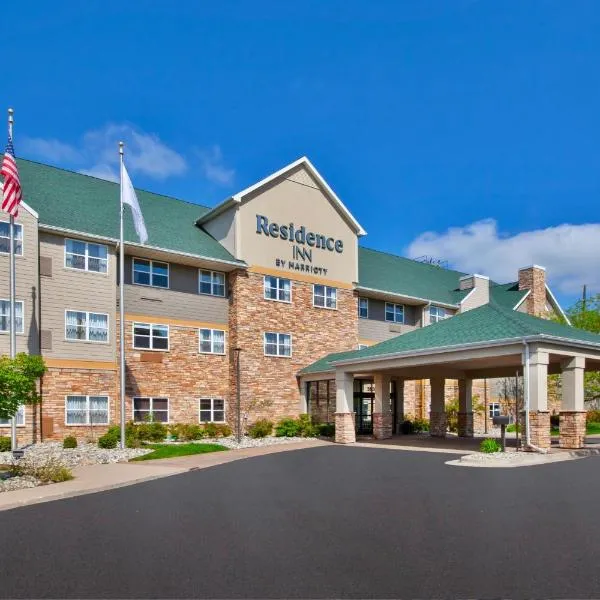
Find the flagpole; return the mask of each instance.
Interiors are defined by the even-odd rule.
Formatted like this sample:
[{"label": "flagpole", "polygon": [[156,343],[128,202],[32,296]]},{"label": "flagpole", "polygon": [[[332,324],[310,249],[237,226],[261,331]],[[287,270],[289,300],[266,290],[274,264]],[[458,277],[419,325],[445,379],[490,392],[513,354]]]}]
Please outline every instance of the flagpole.
[{"label": "flagpole", "polygon": [[120,294],[119,298],[120,318],[120,420],[120,445],[123,450],[125,447],[125,413],[126,409],[125,394],[125,344],[124,335],[125,331],[124,316],[124,238],[123,211],[123,164],[124,144],[121,140],[119,143],[120,167],[120,234],[119,257],[119,282]]},{"label": "flagpole", "polygon": [[[15,254],[14,251],[15,229],[14,218],[11,214],[9,224],[9,239],[10,237],[9,263],[10,309],[9,307],[10,330],[10,358],[14,359],[16,355],[16,337],[15,308],[16,286]],[[16,414],[11,419],[11,449],[16,450],[18,446],[17,438],[16,419]],[[12,108],[8,108],[8,134],[12,140],[13,132],[14,112]]]}]

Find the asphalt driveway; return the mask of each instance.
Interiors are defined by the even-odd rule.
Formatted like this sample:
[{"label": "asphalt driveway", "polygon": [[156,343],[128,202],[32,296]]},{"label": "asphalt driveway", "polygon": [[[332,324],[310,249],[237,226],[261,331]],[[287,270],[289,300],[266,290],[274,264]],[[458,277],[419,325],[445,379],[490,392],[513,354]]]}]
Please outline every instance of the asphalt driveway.
[{"label": "asphalt driveway", "polygon": [[445,466],[444,462],[453,455],[336,446],[281,453],[250,459],[102,493],[0,512],[0,597],[233,597],[599,597],[600,506],[600,457],[519,469],[478,469]]}]

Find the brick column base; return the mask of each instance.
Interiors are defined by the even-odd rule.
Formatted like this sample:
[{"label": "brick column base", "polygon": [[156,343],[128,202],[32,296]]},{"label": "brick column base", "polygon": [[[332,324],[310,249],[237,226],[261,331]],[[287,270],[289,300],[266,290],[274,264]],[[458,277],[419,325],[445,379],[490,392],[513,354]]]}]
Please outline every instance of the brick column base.
[{"label": "brick column base", "polygon": [[586,433],[586,411],[560,411],[560,430],[559,447],[564,448],[576,449],[583,447]]},{"label": "brick column base", "polygon": [[[550,448],[551,443],[550,428],[550,413],[547,411],[530,411],[529,418],[531,430],[530,443],[534,446],[544,449]],[[525,417],[525,412],[520,413],[520,429],[523,449],[527,451],[526,443],[527,435]]]},{"label": "brick column base", "polygon": [[474,433],[474,419],[473,412],[458,412],[458,437],[473,437]]},{"label": "brick column base", "polygon": [[447,416],[445,412],[430,412],[430,435],[436,437],[446,437],[447,425]]},{"label": "brick column base", "polygon": [[373,434],[376,439],[384,439],[392,437],[392,417],[391,413],[388,412],[384,413],[373,413]]},{"label": "brick column base", "polygon": [[355,413],[334,413],[335,423],[335,442],[337,443],[346,444],[353,443],[356,441],[355,424]]}]

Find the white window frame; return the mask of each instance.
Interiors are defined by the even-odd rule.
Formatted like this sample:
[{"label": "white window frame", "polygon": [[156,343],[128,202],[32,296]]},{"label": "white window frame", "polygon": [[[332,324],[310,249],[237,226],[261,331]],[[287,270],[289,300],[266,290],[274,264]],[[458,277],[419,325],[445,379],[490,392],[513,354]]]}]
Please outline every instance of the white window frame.
[{"label": "white window frame", "polygon": [[[501,409],[502,411],[501,404],[498,402],[489,402],[488,405],[488,418],[492,419],[495,416],[500,416],[501,414]],[[497,414],[493,414],[497,411]]]},{"label": "white window frame", "polygon": [[[198,415],[199,423],[226,423],[226,404],[224,398],[212,397],[201,397],[198,402]],[[218,411],[216,411],[214,405],[215,401],[219,401],[223,403],[223,420],[214,420],[214,413]],[[208,409],[201,409],[202,401],[210,401],[211,405],[210,411],[211,419],[207,421],[206,420],[202,420],[201,413],[210,410]],[[217,410],[220,412],[220,409]]]},{"label": "white window frame", "polygon": [[[109,269],[109,254],[107,245],[73,238],[65,238],[64,245],[64,267],[67,269],[82,272],[87,272],[102,275],[108,275]],[[106,271],[97,271],[89,269],[89,245],[102,246],[106,249],[106,258],[91,257],[100,261],[105,261],[106,265]],[[84,268],[79,268],[67,265],[67,255],[84,256]],[[85,254],[79,254],[67,251],[67,243],[70,241],[80,243],[85,245]]]},{"label": "white window frame", "polygon": [[[359,318],[366,319],[370,318],[369,317],[369,299],[365,297],[359,297],[358,302],[358,314]],[[364,317],[361,313],[361,301],[364,301],[366,304],[366,314]]]},{"label": "white window frame", "polygon": [[[225,330],[213,328],[198,328],[198,347],[199,353],[204,354],[225,355],[227,346],[227,333]],[[218,332],[223,334],[223,352],[216,352],[214,349],[215,344],[214,333]],[[210,342],[211,350],[209,351],[202,350],[202,331],[210,331]]]},{"label": "white window frame", "polygon": [[[291,358],[293,353],[293,342],[291,333],[283,333],[277,332],[269,331],[263,333],[263,350],[265,356],[283,358]],[[277,335],[276,347],[277,345],[277,354],[272,354],[267,352],[267,335]],[[281,354],[279,351],[280,348],[285,348],[285,346],[280,340],[282,336],[288,336],[290,341],[289,346],[290,350],[289,354]]]},{"label": "white window frame", "polygon": [[[170,289],[170,265],[168,262],[160,261],[139,257],[132,257],[132,265],[131,280],[132,284],[146,287],[150,287],[158,289]],[[136,261],[143,261],[149,264],[150,268],[149,277],[149,282],[148,284],[135,281],[135,267]],[[167,286],[154,285],[153,281],[154,274],[153,272],[155,264],[166,265],[167,269]],[[162,274],[156,274],[162,277]]]},{"label": "white window frame", "polygon": [[[110,344],[110,317],[108,313],[101,313],[93,311],[86,311],[74,309],[65,309],[64,330],[64,339],[68,342],[80,342],[99,344]],[[69,312],[83,313],[86,314],[86,322],[85,326],[86,334],[86,339],[67,338],[67,313]],[[106,324],[107,338],[105,341],[89,340],[90,318],[90,314],[106,316]]]},{"label": "white window frame", "polygon": [[[25,317],[24,310],[24,302],[20,300],[15,300],[15,321],[17,314],[17,305],[21,305],[21,329],[17,329],[16,332],[17,335],[22,335],[24,332]],[[0,298],[0,302],[4,302],[8,303],[9,312],[7,316],[10,321],[10,300],[8,299]],[[0,335],[5,334],[10,334],[10,328],[5,330],[0,328]]]},{"label": "white window frame", "polygon": [[[386,322],[404,324],[405,320],[405,305],[389,302],[385,302],[385,310],[384,314]],[[394,319],[388,319],[388,306],[392,306],[393,308]],[[397,307],[401,307],[402,311],[402,320],[397,320],[396,317],[397,312],[396,309]]]},{"label": "white window frame", "polygon": [[[16,417],[16,427],[26,427],[26,410],[25,405],[20,405],[15,415]],[[11,427],[11,419],[9,418],[5,424],[0,421],[0,428]]]},{"label": "white window frame", "polygon": [[[264,299],[270,301],[288,303],[288,304],[292,303],[292,282],[290,279],[276,276],[265,275],[263,285],[263,295]],[[289,282],[289,299],[281,298],[280,295],[285,293],[285,288],[280,287],[280,282],[285,282]],[[277,292],[277,298],[273,298],[267,295],[267,289],[275,289]],[[276,284],[274,288],[274,286],[267,286],[267,279],[274,279]]]},{"label": "white window frame", "polygon": [[[20,252],[15,251],[15,256],[24,256],[24,236],[23,225],[19,223],[14,223],[15,231],[15,236],[14,241],[20,241]],[[0,223],[6,223],[9,227],[9,234],[6,236],[0,236],[0,238],[8,240],[9,250],[8,252],[0,251],[1,255],[10,255],[10,221],[0,220]],[[17,234],[18,229],[21,233],[20,239]],[[18,250],[18,244],[17,247]]]},{"label": "white window frame", "polygon": [[[206,269],[198,269],[198,293],[202,295],[208,295],[218,297],[226,297],[226,286],[227,288],[226,274],[223,272]],[[211,293],[201,291],[201,279],[202,273],[210,273],[211,277]],[[215,275],[222,276],[223,278],[223,294],[215,293],[215,288],[221,284],[215,283]]]},{"label": "white window frame", "polygon": [[[337,292],[337,288],[329,286],[322,284],[313,284],[313,307],[326,309],[329,310],[337,310],[337,303],[338,297]],[[335,306],[327,306],[328,294],[330,290],[334,290],[335,302]],[[317,304],[316,301],[316,297],[323,298],[323,305]],[[323,295],[316,293],[317,288],[323,287]]]},{"label": "white window frame", "polygon": [[[429,318],[430,324],[436,323],[446,319],[451,316],[450,315],[445,308],[435,305],[430,305],[429,310]],[[439,311],[443,311],[443,317],[436,313]],[[432,310],[436,311],[435,315],[432,314]]]},{"label": "white window frame", "polygon": [[[93,394],[89,395],[72,393],[65,395],[65,401],[64,405],[65,415],[64,424],[68,427],[79,427],[102,426],[110,424],[110,396],[107,394]],[[86,418],[86,423],[68,423],[68,415],[67,402],[69,397],[77,397],[86,398],[86,406],[85,410]],[[105,398],[107,406],[106,412],[107,416],[106,422],[98,422],[90,423],[90,398]]]},{"label": "white window frame", "polygon": [[[153,397],[145,396],[134,396],[131,401],[132,411],[132,421],[135,423],[143,423],[145,420],[137,421],[135,419],[135,400],[149,399],[150,403],[150,407],[148,411],[149,414],[153,415],[154,411],[154,400],[167,400],[167,421],[156,421],[165,424],[170,423],[170,401],[169,397],[163,396],[157,396]],[[163,412],[165,411],[159,408],[159,412]]]},{"label": "white window frame", "polygon": [[[170,328],[168,324],[139,322],[134,322],[132,325],[132,348],[143,351],[149,351],[166,352],[170,351]],[[167,332],[167,349],[153,347],[153,331],[155,327],[166,328]],[[143,337],[147,337],[140,334],[136,334],[135,331],[136,326],[146,327],[150,329],[150,333],[149,337],[150,345],[148,348],[135,345],[135,341],[136,335]]]}]

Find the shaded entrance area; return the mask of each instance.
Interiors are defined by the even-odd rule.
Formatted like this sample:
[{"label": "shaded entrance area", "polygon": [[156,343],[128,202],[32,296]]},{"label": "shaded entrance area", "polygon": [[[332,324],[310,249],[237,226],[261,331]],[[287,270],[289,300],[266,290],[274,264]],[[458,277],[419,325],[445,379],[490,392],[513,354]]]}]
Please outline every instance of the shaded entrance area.
[{"label": "shaded entrance area", "polygon": [[[336,404],[336,442],[351,443],[357,439],[357,382],[369,381],[369,392],[363,392],[359,382],[361,400],[368,393],[373,402],[369,417],[374,437],[383,440],[392,436],[398,402],[390,403],[392,381],[397,388],[405,381],[428,378],[431,387],[430,436],[446,437],[447,421],[445,401],[446,380],[458,380],[458,436],[473,437],[473,399],[472,384],[473,380],[521,375],[524,381],[524,409],[519,416],[525,446],[530,449],[547,449],[551,446],[547,379],[549,374],[562,374],[559,446],[566,448],[583,448],[585,436],[584,372],[600,370],[600,336],[568,326],[487,304],[452,318],[400,336],[363,350],[333,355],[320,361],[322,369],[320,376],[335,376]],[[307,378],[311,376],[310,367],[300,374]],[[362,421],[365,407],[359,403]]]}]

